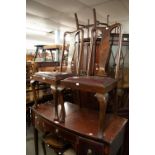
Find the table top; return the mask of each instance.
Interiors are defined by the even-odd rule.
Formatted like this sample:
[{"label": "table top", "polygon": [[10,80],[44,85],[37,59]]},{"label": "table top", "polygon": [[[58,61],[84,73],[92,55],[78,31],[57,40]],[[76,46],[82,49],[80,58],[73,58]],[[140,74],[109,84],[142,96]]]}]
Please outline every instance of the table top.
[{"label": "table top", "polygon": [[77,105],[67,102],[65,102],[66,117],[65,122],[66,123],[59,123],[56,121],[54,121],[54,105],[50,103],[46,104],[41,104],[36,108],[33,107],[32,110],[34,112],[38,115],[39,115],[53,124],[69,131],[78,135],[82,136],[96,140],[108,143],[112,143],[119,133],[125,128],[125,124],[127,123],[127,119],[123,118],[113,114],[107,114],[105,120],[103,133],[103,137],[101,138],[98,137],[99,121],[99,115],[98,111],[87,109],[82,109],[77,106]]}]

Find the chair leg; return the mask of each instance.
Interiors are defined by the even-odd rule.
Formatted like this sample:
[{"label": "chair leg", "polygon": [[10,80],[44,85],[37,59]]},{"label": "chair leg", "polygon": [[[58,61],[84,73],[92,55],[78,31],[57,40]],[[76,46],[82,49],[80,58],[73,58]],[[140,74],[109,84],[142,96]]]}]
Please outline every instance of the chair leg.
[{"label": "chair leg", "polygon": [[99,116],[99,126],[98,137],[100,137],[100,139],[103,135],[104,124],[106,111],[107,106],[108,94],[104,94],[96,93],[95,96],[97,99],[99,103],[99,109],[100,107]]},{"label": "chair leg", "polygon": [[51,85],[51,89],[53,96],[55,109],[55,114],[54,119],[55,121],[59,121],[58,112],[58,93],[57,86],[55,86]]},{"label": "chair leg", "polygon": [[46,149],[45,144],[42,140],[42,146],[44,155],[46,155]]}]

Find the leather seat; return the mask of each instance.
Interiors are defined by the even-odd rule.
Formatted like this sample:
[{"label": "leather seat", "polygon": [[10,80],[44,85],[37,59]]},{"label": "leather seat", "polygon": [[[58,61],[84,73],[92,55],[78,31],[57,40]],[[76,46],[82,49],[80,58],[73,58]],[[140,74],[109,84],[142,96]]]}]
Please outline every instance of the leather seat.
[{"label": "leather seat", "polygon": [[53,82],[61,80],[74,75],[73,73],[61,72],[38,72],[34,74],[33,77],[34,80],[38,80],[43,82],[48,81],[51,85],[51,82]]}]

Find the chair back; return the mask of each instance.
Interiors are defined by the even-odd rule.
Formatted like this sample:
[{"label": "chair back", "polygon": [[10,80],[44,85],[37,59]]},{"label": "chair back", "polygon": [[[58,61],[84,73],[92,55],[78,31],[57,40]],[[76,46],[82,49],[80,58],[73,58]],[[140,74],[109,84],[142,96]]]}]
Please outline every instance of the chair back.
[{"label": "chair back", "polygon": [[114,29],[119,28],[120,31],[118,44],[118,48],[115,61],[116,65],[115,70],[115,76],[116,80],[118,76],[119,65],[121,50],[122,35],[121,32],[121,24],[117,23],[112,25],[104,29],[100,45],[99,49],[98,58],[98,62],[95,63],[97,67],[95,69],[95,75],[102,76],[107,75],[108,73],[108,66],[110,58],[111,52],[111,43],[110,38],[111,40],[111,34]]},{"label": "chair back", "polygon": [[[79,28],[78,30],[70,32],[65,32],[64,35],[63,46],[61,59],[60,66],[60,70],[61,72],[64,71],[64,67],[66,70],[66,72],[70,72],[75,74],[78,75],[80,74],[80,61],[83,50],[83,43],[84,33],[83,29]],[[70,40],[68,45],[67,41],[67,36]],[[68,47],[66,50],[67,45]]]}]

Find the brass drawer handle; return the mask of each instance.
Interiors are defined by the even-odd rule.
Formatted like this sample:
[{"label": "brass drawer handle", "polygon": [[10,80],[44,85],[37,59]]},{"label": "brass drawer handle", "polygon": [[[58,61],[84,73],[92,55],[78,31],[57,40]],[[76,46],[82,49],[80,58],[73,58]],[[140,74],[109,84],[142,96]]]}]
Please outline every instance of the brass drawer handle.
[{"label": "brass drawer handle", "polygon": [[79,86],[79,83],[76,83],[76,86]]},{"label": "brass drawer handle", "polygon": [[87,155],[91,155],[92,153],[92,149],[88,149],[87,151]]}]

